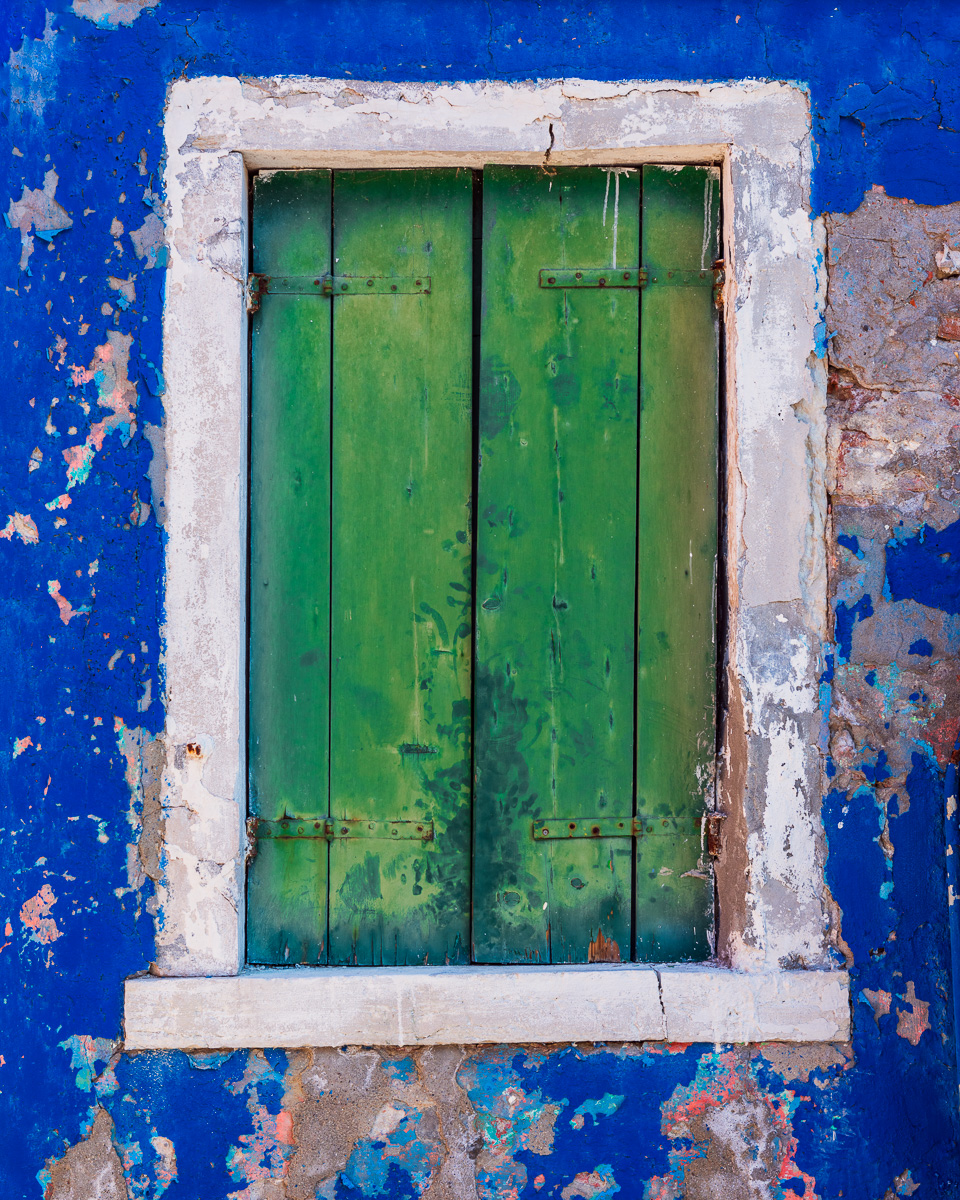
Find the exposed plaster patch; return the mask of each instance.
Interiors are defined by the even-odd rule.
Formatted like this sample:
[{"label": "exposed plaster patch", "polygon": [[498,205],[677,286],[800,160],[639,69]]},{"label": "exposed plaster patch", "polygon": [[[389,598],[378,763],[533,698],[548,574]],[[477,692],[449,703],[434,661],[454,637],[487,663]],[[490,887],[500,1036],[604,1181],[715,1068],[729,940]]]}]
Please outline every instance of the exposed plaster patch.
[{"label": "exposed plaster patch", "polygon": [[601,1164],[591,1171],[578,1173],[573,1180],[561,1190],[561,1200],[574,1200],[580,1198],[591,1200],[596,1197],[611,1196],[622,1191],[614,1178],[612,1167],[607,1164]]},{"label": "exposed plaster patch", "polygon": [[59,580],[48,580],[47,585],[47,591],[56,603],[59,610],[60,619],[65,626],[76,616],[89,614],[91,610],[91,605],[84,605],[74,608],[70,601],[61,594]]},{"label": "exposed plaster patch", "polygon": [[19,230],[21,239],[21,255],[19,265],[21,271],[28,270],[28,260],[34,251],[34,234],[48,242],[59,233],[71,228],[73,224],[72,218],[55,198],[58,181],[57,171],[52,168],[45,173],[43,189],[30,189],[24,185],[21,198],[17,202],[11,199],[5,219],[8,228]]},{"label": "exposed plaster patch", "polygon": [[832,214],[828,219],[831,288],[827,319],[832,338],[830,356],[833,365],[850,371],[860,385],[960,395],[960,364],[954,343],[937,339],[937,328],[940,318],[960,311],[960,281],[945,276],[936,253],[945,244],[960,245],[960,203],[930,208],[886,196],[882,188],[873,188],[853,214]]},{"label": "exposed plaster patch", "polygon": [[[45,26],[40,39],[29,39],[24,36],[19,50],[10,50],[7,64],[10,82],[9,100],[11,113],[22,123],[26,112],[40,119],[46,105],[52,98],[55,91],[59,70],[59,56],[53,48],[58,31],[53,28],[54,13],[45,10]],[[21,153],[14,149],[14,154],[21,158]]]},{"label": "exposed plaster patch", "polygon": [[793,1134],[794,1095],[788,1088],[778,1095],[770,1089],[760,1087],[747,1050],[733,1050],[700,1057],[694,1082],[688,1087],[681,1087],[661,1106],[663,1132],[676,1145],[670,1150],[671,1176],[651,1181],[651,1196],[721,1196],[735,1200],[774,1200],[788,1192],[807,1200],[817,1200],[816,1180],[796,1162],[798,1143]]},{"label": "exposed plaster patch", "polygon": [[161,800],[162,776],[165,760],[165,748],[162,738],[140,727],[130,728],[117,716],[113,722],[118,746],[126,762],[125,777],[130,796],[128,821],[134,835],[134,841],[128,845],[128,889],[139,891],[147,878],[157,884],[161,880],[164,827],[164,816]]},{"label": "exposed plaster patch", "polygon": [[160,218],[155,212],[151,212],[140,227],[130,231],[129,236],[137,257],[144,260],[144,268],[149,269],[165,265],[166,258],[164,242],[164,226]]},{"label": "exposed plaster patch", "polygon": [[19,910],[20,921],[30,940],[47,946],[63,936],[63,931],[58,928],[55,919],[49,915],[58,898],[49,884],[45,883],[36,894],[25,901]]},{"label": "exposed plaster patch", "polygon": [[91,21],[101,28],[116,28],[121,25],[130,27],[145,10],[151,10],[157,6],[160,0],[73,0],[71,8],[75,15]]},{"label": "exposed plaster patch", "polygon": [[16,512],[8,517],[7,525],[0,532],[0,538],[10,540],[16,534],[24,544],[39,544],[39,535],[37,527],[31,516]]},{"label": "exposed plaster patch", "polygon": [[92,381],[96,386],[99,406],[110,410],[110,414],[92,425],[84,443],[63,449],[62,454],[67,466],[67,491],[86,482],[96,453],[102,449],[104,438],[113,431],[118,431],[123,446],[128,444],[136,429],[137,388],[129,376],[129,363],[132,335],[109,330],[106,343],[96,347],[90,364],[86,369],[72,364],[70,368],[74,386],[80,387]]},{"label": "exposed plaster patch", "polygon": [[66,1150],[62,1157],[48,1159],[40,1178],[44,1188],[44,1200],[129,1200],[121,1161],[113,1141],[114,1121],[105,1108],[96,1106],[93,1121],[86,1137]]},{"label": "exposed plaster patch", "polygon": [[910,1006],[910,1010],[903,1008],[898,1011],[897,1035],[908,1041],[911,1045],[915,1046],[919,1044],[922,1034],[930,1028],[929,1019],[929,1002],[920,1000],[916,995],[914,981],[910,980],[907,984],[906,993],[898,996],[901,1001]]}]

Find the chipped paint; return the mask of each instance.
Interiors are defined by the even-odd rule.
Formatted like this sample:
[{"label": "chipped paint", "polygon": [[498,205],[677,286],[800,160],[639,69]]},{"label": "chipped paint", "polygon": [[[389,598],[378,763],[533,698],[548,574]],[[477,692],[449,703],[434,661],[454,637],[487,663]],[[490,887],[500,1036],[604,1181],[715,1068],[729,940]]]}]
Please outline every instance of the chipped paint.
[{"label": "chipped paint", "polygon": [[9,517],[6,525],[0,532],[0,538],[10,540],[15,535],[19,537],[22,543],[29,545],[39,544],[39,532],[35,523],[30,515],[16,512]]},{"label": "chipped paint", "polygon": [[35,895],[27,899],[21,906],[19,915],[21,924],[30,940],[43,945],[50,945],[64,935],[63,931],[57,926],[55,917],[49,916],[58,899],[49,883],[45,883]]},{"label": "chipped paint", "polygon": [[28,261],[34,250],[34,235],[49,243],[58,234],[72,228],[73,220],[63,206],[55,199],[59,178],[55,168],[45,172],[43,189],[31,189],[24,186],[21,198],[15,201],[11,200],[4,218],[8,228],[19,230],[21,242],[20,270],[29,272]]},{"label": "chipped paint", "polygon": [[[0,1078],[17,1111],[0,1125],[2,1193],[56,1200],[149,1200],[180,1195],[272,1200],[421,1195],[443,1200],[613,1195],[665,1200],[701,1195],[886,1199],[955,1193],[958,1140],[945,869],[957,820],[942,792],[960,710],[960,616],[955,575],[960,427],[958,90],[954,76],[960,21],[955,7],[883,3],[797,14],[796,6],[717,7],[678,33],[675,5],[625,3],[522,6],[464,0],[451,23],[443,6],[356,0],[317,11],[297,0],[277,16],[261,3],[218,7],[136,0],[19,4],[4,53],[5,282],[5,371],[0,650],[6,740],[0,897]],[[728,815],[721,875],[721,950],[739,966],[803,976],[842,960],[852,968],[852,1043],[419,1048],[407,1053],[355,1048],[248,1053],[123,1053],[119,980],[144,970],[232,970],[238,959],[242,780],[232,756],[242,725],[222,720],[222,694],[237,692],[243,655],[220,640],[234,608],[221,583],[234,569],[244,473],[207,471],[204,450],[235,456],[245,428],[218,405],[224,378],[242,374],[243,338],[228,321],[214,362],[162,379],[162,300],[192,286],[186,262],[215,278],[186,318],[236,304],[244,271],[243,169],[230,138],[279,167],[283,151],[442,150],[453,129],[481,157],[491,120],[537,163],[614,132],[621,147],[706,139],[691,106],[682,139],[654,110],[655,83],[616,83],[642,72],[646,80],[756,80],[754,96],[798,79],[799,134],[742,122],[741,95],[724,84],[673,83],[678,106],[709,98],[728,109],[718,141],[726,196],[748,195],[727,235],[735,279],[728,292],[731,588],[745,622],[731,646],[723,793]],[[195,541],[212,571],[177,576],[164,599],[203,612],[196,642],[160,647],[162,545],[207,513],[222,521]],[[163,113],[176,80],[205,100],[198,74],[233,79],[227,133],[207,116]],[[179,654],[194,666],[200,688],[190,703],[170,688]],[[767,287],[780,269],[804,303],[777,305]],[[175,399],[188,389],[203,402],[186,425]],[[188,494],[177,471],[193,455],[202,464]],[[771,236],[754,245],[750,222],[766,212]],[[771,326],[796,326],[796,340],[766,339]],[[821,404],[826,354],[830,371],[827,415]]]}]

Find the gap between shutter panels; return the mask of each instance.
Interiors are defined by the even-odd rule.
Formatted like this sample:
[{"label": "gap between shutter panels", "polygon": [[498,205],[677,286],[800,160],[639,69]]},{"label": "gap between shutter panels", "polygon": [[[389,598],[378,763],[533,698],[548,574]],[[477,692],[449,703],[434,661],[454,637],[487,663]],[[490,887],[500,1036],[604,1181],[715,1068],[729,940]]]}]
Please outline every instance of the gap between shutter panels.
[{"label": "gap between shutter panels", "polygon": [[[473,940],[475,961],[606,961],[631,957],[631,867],[636,871],[636,957],[689,959],[709,956],[710,872],[702,869],[699,820],[710,790],[713,740],[717,333],[708,290],[717,239],[718,189],[710,168],[644,168],[643,248],[648,277],[677,285],[643,292],[643,433],[637,490],[637,292],[626,285],[599,295],[611,257],[639,277],[639,173],[565,167],[551,177],[530,169],[488,168],[484,175],[484,224],[478,516]],[[469,679],[471,378],[470,181],[464,172],[336,172],[333,183],[333,251],[297,267],[257,252],[282,204],[259,203],[285,191],[254,190],[254,279],[273,276],[256,301],[333,309],[332,540],[332,818],[350,823],[351,835],[330,840],[330,961],[362,964],[465,961],[469,921]],[[325,926],[327,823],[322,837],[263,832],[250,874],[250,961],[328,962],[324,938],[304,938]],[[251,810],[267,818],[328,815],[258,799],[264,788],[255,713],[269,707],[267,652],[251,647]],[[637,543],[663,541],[656,528],[672,504],[682,510],[666,533],[687,531],[686,547],[635,565]],[[328,304],[309,293],[319,277],[379,281],[370,293]],[[252,471],[251,634],[255,631],[257,539],[271,528]],[[267,327],[259,310],[253,315],[253,460],[257,460],[257,387],[270,381],[257,342]],[[634,701],[641,734],[635,753],[650,775],[640,792],[640,815],[657,819],[633,821]],[[685,294],[660,305],[676,325],[672,337],[649,338],[658,308],[648,300],[667,291]],[[635,599],[652,654],[651,668],[635,674]],[[542,817],[583,826],[577,834],[533,833]],[[289,200],[298,177],[324,177],[329,206],[330,173],[280,171]],[[463,515],[453,539],[436,539],[436,528],[455,510]],[[568,284],[540,278],[547,263],[555,273],[585,266]],[[444,446],[445,470],[429,474],[431,444]],[[460,562],[459,579],[435,553],[438,542]],[[417,294],[391,295],[390,279],[419,286]],[[450,619],[459,605],[458,649],[451,654]],[[446,615],[422,595],[446,590]],[[637,496],[638,512],[624,512],[623,494]],[[671,737],[651,748],[658,721]],[[463,486],[448,468],[461,455]],[[621,814],[630,832],[609,837]],[[675,753],[692,732],[694,753]],[[439,737],[421,737],[424,719]],[[430,828],[419,840],[404,830]],[[586,825],[602,822],[599,840]]]}]

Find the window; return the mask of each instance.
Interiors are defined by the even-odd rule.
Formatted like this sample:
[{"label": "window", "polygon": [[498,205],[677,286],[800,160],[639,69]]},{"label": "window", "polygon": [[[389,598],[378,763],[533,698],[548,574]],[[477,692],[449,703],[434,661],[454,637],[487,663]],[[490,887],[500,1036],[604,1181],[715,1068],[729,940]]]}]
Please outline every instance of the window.
[{"label": "window", "polygon": [[[808,209],[811,158],[808,96],[797,86],[749,81],[726,84],[565,81],[442,84],[203,77],[173,83],[165,116],[168,262],[164,324],[166,495],[164,828],[154,968],[124,984],[126,1048],[390,1045],[663,1039],[679,1041],[844,1040],[849,1027],[849,978],[831,967],[822,936],[830,915],[822,879],[817,651],[826,622],[823,522],[825,371],[818,349],[823,230]],[[717,789],[727,820],[723,852],[715,865],[717,958],[703,963],[270,969],[245,966],[245,711],[248,409],[247,206],[249,173],[264,170],[552,167],[719,162],[724,219],[725,425],[723,442],[726,574],[717,602],[723,617],[718,653],[726,685]]]},{"label": "window", "polygon": [[253,258],[249,765],[257,851],[248,875],[248,959],[260,963],[383,965],[705,959],[711,953],[712,877],[702,843],[702,817],[713,806],[718,342],[713,267],[719,251],[719,172],[712,166],[658,166],[264,172],[253,178]]}]

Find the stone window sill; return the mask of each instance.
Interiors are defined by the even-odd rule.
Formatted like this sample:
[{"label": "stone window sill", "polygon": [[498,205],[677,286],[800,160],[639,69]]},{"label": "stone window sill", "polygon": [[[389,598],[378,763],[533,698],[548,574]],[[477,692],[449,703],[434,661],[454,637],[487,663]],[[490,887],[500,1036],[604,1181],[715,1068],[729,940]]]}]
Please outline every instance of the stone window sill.
[{"label": "stone window sill", "polygon": [[142,976],[125,981],[125,1049],[132,1050],[331,1047],[345,1045],[412,1046],[454,1044],[653,1041],[726,1043],[847,1041],[849,1037],[849,977],[844,971],[789,971],[742,973],[710,965],[537,966],[247,969],[233,977],[184,978]]}]

